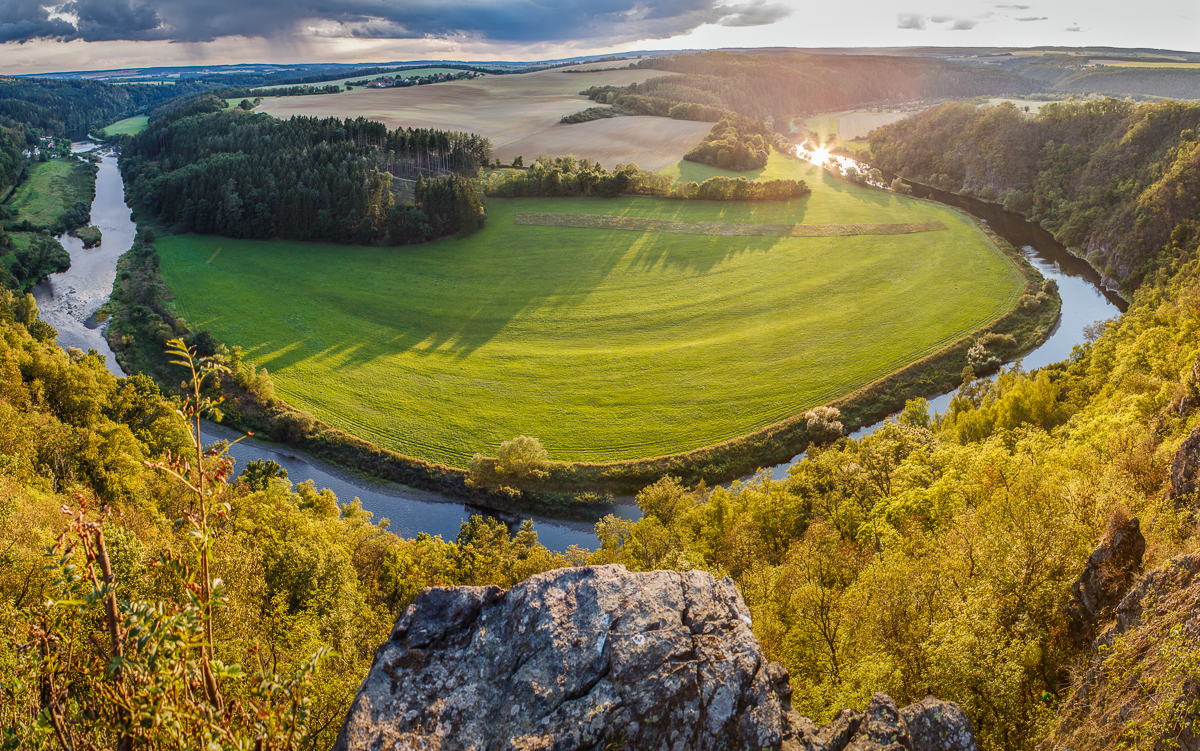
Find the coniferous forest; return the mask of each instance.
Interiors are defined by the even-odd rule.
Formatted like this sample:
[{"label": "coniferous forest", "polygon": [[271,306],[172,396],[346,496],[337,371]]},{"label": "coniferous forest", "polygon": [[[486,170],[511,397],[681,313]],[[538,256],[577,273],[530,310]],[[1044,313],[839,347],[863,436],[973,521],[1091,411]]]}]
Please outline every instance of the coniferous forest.
[{"label": "coniferous forest", "polygon": [[[385,125],[360,118],[353,120],[298,118],[282,121],[263,114],[248,114],[240,110],[214,111],[202,105],[181,108],[151,120],[148,129],[131,139],[123,148],[121,165],[134,206],[177,230],[252,239],[275,238],[331,242],[408,244],[480,227],[484,210],[474,183],[460,176],[486,162],[490,152],[489,140],[466,133],[407,129],[388,130]],[[396,196],[411,187],[398,177],[417,178],[413,205]]]}]

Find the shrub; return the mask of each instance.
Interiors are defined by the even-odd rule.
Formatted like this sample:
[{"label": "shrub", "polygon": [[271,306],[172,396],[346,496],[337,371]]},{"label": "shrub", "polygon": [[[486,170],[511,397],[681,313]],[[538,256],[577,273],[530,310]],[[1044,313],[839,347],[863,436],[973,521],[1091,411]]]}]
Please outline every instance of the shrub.
[{"label": "shrub", "polygon": [[316,419],[312,414],[301,411],[288,411],[282,413],[275,418],[274,423],[275,433],[278,439],[283,442],[299,442],[308,436],[314,431],[316,424]]},{"label": "shrub", "polygon": [[826,406],[819,406],[805,413],[806,424],[810,439],[815,444],[822,445],[838,439],[843,436],[843,424],[839,421],[840,412],[837,408]]},{"label": "shrub", "polygon": [[499,474],[521,479],[543,479],[548,476],[547,467],[549,463],[548,453],[537,438],[521,435],[500,445],[497,457],[496,470]]}]

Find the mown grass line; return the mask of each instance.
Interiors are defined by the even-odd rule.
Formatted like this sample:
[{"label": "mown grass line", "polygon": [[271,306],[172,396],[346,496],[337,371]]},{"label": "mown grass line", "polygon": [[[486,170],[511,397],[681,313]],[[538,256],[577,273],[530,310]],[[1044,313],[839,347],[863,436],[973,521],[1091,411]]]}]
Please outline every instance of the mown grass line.
[{"label": "mown grass line", "polygon": [[800,237],[830,237],[860,235],[891,235],[946,230],[946,225],[940,221],[882,224],[875,223],[826,225],[804,224],[783,225],[711,222],[690,222],[604,215],[576,214],[517,213],[513,222],[517,225],[619,230],[645,232],[698,235]]}]

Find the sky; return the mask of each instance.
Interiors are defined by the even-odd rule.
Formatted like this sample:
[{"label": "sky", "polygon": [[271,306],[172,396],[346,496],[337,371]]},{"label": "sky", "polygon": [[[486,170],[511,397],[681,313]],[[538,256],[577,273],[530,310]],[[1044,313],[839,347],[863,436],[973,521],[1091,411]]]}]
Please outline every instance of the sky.
[{"label": "sky", "polygon": [[785,0],[145,0],[0,0],[0,72],[13,74],[155,66],[248,63],[354,62],[436,59],[485,60],[536,60],[637,50],[780,46],[803,48],[949,46],[1111,46],[1200,51],[1200,3],[1195,0],[1145,0],[1135,3],[1101,0],[857,0],[853,3]]}]

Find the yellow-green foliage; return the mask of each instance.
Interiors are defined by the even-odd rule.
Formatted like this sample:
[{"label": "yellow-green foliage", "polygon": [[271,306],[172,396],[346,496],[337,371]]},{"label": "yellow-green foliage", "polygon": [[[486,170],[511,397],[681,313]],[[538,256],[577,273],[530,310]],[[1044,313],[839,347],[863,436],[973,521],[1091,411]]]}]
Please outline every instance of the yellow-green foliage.
[{"label": "yellow-green foliage", "polygon": [[[190,436],[176,409],[145,376],[117,380],[95,355],[68,354],[53,344],[54,332],[35,338],[39,328],[32,299],[0,291],[0,629],[6,636],[0,643],[0,740],[20,739],[19,749],[60,748],[62,735],[69,747],[113,747],[130,717],[157,748],[184,749],[208,737],[215,748],[250,747],[259,739],[284,738],[292,721],[308,728],[292,742],[267,743],[271,748],[329,748],[358,685],[396,616],[425,585],[512,584],[534,573],[583,561],[583,553],[551,554],[528,525],[513,537],[499,521],[473,518],[453,543],[427,536],[401,541],[355,502],[340,506],[332,493],[282,479],[227,485],[218,471],[203,514],[194,494],[173,478],[147,467],[188,449]],[[124,662],[113,661],[104,612],[110,601],[119,612],[125,641]],[[212,675],[222,701],[213,703],[204,697],[202,670],[206,623],[212,623]],[[210,545],[211,619],[197,583],[202,560],[200,545]],[[115,582],[102,586],[96,558],[101,530]],[[166,692],[157,706],[146,698],[161,687]]]},{"label": "yellow-green foliage", "polygon": [[1032,748],[1052,726],[1058,704],[1074,691],[1070,676],[1084,658],[1067,639],[1065,607],[1072,584],[1113,513],[1137,514],[1148,539],[1147,567],[1191,546],[1187,512],[1180,512],[1162,495],[1169,461],[1180,440],[1196,423],[1197,386],[1191,373],[1200,351],[1200,286],[1189,268],[1173,283],[1143,292],[1131,312],[1067,361],[1030,375],[1011,368],[991,384],[976,381],[970,371],[948,414],[933,421],[920,401],[868,437],[813,450],[779,482],[764,475],[727,489],[685,488],[669,477],[638,495],[645,518],[635,523],[608,517],[597,527],[603,546],[592,560],[624,563],[633,569],[700,568],[735,578],[751,611],[754,630],[769,657],[783,661],[791,671],[794,703],[801,712],[824,722],[843,706],[864,707],[873,691],[888,691],[900,705],[931,694],[962,704],[986,748]]}]

